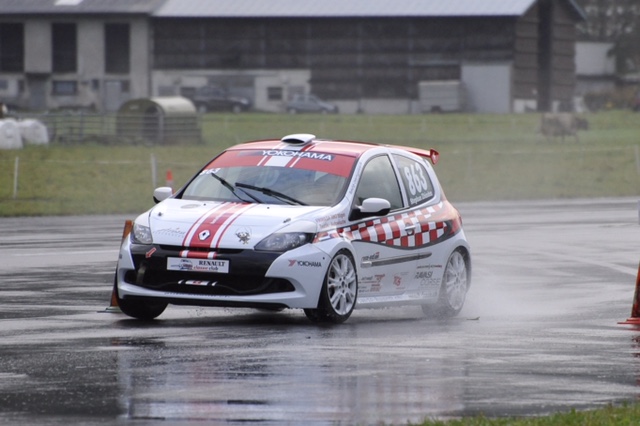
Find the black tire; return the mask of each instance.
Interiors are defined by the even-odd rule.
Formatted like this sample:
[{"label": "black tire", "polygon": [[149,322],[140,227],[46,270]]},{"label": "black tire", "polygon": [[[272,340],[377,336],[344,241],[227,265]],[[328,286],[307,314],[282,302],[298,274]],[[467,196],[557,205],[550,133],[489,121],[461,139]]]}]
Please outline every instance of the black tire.
[{"label": "black tire", "polygon": [[336,324],[342,323],[348,319],[352,313],[357,301],[358,286],[357,279],[357,273],[354,260],[350,253],[346,250],[341,250],[333,257],[331,261],[325,277],[318,304],[317,310],[305,310],[305,313],[310,320],[316,322],[328,322]]},{"label": "black tire", "polygon": [[317,323],[322,322],[323,319],[322,319],[318,310],[319,309],[304,309],[304,312],[307,318],[312,322]]},{"label": "black tire", "polygon": [[436,316],[442,318],[446,318],[456,316],[462,309],[470,283],[470,279],[468,259],[464,252],[457,250],[452,253],[447,262],[442,280],[438,302],[435,306],[431,305],[423,305],[422,308],[424,313],[429,316]]},{"label": "black tire", "polygon": [[120,298],[117,287],[117,283],[116,282],[115,287],[118,305],[121,311],[128,316],[141,320],[148,321],[156,318],[163,313],[169,303],[157,299],[135,298]]}]

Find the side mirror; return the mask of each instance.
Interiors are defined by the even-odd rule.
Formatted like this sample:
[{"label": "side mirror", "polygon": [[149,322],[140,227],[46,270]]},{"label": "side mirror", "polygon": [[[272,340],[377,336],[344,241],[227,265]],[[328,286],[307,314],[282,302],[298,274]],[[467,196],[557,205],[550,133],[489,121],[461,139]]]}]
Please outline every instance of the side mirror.
[{"label": "side mirror", "polygon": [[159,187],[154,190],[153,195],[153,199],[155,203],[159,203],[159,202],[163,201],[173,195],[173,191],[171,187]]},{"label": "side mirror", "polygon": [[353,209],[350,216],[350,220],[354,220],[370,216],[382,216],[386,215],[390,212],[391,208],[390,203],[388,200],[380,198],[368,198],[362,201],[362,205]]}]

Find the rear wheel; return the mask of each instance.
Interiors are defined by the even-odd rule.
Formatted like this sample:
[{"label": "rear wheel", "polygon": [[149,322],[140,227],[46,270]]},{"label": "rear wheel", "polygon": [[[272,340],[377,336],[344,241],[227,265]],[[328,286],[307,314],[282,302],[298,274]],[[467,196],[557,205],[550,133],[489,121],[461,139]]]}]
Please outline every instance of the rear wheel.
[{"label": "rear wheel", "polygon": [[342,250],[335,255],[330,264],[325,277],[319,300],[317,309],[308,309],[304,311],[306,315],[312,322],[322,322],[341,323],[347,320],[352,313],[356,303],[358,287],[357,282],[357,275],[354,261],[350,253],[346,250]]},{"label": "rear wheel", "polygon": [[452,253],[447,262],[442,280],[439,299],[436,306],[424,305],[422,307],[424,313],[430,316],[435,315],[439,317],[452,317],[458,314],[463,307],[470,282],[467,260],[464,255],[459,249]]}]

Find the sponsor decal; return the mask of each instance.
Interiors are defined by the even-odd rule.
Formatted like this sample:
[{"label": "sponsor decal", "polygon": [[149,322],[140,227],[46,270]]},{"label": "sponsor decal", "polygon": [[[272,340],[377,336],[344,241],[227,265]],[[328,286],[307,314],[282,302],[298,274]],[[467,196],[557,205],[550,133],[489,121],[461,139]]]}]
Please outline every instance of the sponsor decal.
[{"label": "sponsor decal", "polygon": [[205,272],[212,273],[229,273],[229,260],[211,259],[195,259],[173,258],[167,258],[167,270],[180,271]]},{"label": "sponsor decal", "polygon": [[332,228],[338,226],[344,225],[346,222],[346,213],[336,213],[338,214],[329,215],[321,217],[316,219],[316,222],[321,229],[328,228]]},{"label": "sponsor decal", "polygon": [[334,156],[327,153],[306,151],[302,151],[282,150],[273,149],[271,150],[263,150],[261,155],[265,157],[283,157],[305,159],[309,159],[325,161],[333,161]]},{"label": "sponsor decal", "polygon": [[321,262],[317,261],[296,260],[289,260],[289,267],[297,266],[304,267],[322,267],[322,266]]},{"label": "sponsor decal", "polygon": [[202,286],[209,286],[213,287],[218,283],[215,281],[209,281],[189,280],[182,280],[177,283],[181,285]]},{"label": "sponsor decal", "polygon": [[416,268],[418,269],[442,269],[443,267],[443,265],[434,265],[431,264],[427,265],[421,265]]},{"label": "sponsor decal", "polygon": [[410,197],[409,200],[410,204],[413,205],[418,204],[429,199],[429,198],[433,197],[433,191],[429,191],[414,197]]},{"label": "sponsor decal", "polygon": [[399,287],[402,285],[402,278],[403,277],[395,275],[397,276],[394,276],[394,280],[393,282],[394,286]]},{"label": "sponsor decal", "polygon": [[246,228],[237,231],[235,234],[238,238],[241,243],[246,245],[247,244],[248,244],[251,238],[251,233],[250,229]]},{"label": "sponsor decal", "polygon": [[363,256],[362,261],[363,262],[375,260],[379,259],[380,254],[381,253],[377,252],[372,254],[371,255]]},{"label": "sponsor decal", "polygon": [[432,277],[433,275],[433,271],[423,271],[419,272],[416,272],[415,277],[415,279],[427,279]]},{"label": "sponsor decal", "polygon": [[178,228],[166,228],[155,231],[155,234],[161,235],[165,235],[169,237],[183,237],[186,233],[185,231],[181,230]]},{"label": "sponsor decal", "polygon": [[352,196],[355,192],[359,181],[363,166],[361,162],[357,164],[355,171],[354,171],[352,180],[347,192]]},{"label": "sponsor decal", "polygon": [[419,281],[419,288],[424,291],[420,293],[427,297],[434,297],[437,295],[440,284],[440,275],[436,275],[434,278],[434,271],[430,270],[426,271],[417,271],[414,276],[414,280]]}]

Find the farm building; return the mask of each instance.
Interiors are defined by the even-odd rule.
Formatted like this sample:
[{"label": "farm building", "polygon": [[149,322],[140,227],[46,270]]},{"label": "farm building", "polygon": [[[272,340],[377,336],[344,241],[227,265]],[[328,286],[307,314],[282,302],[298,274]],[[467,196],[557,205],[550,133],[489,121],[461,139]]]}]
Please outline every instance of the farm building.
[{"label": "farm building", "polygon": [[339,105],[342,113],[419,113],[437,110],[432,102],[433,86],[455,88],[456,102],[453,109],[499,113],[558,109],[571,104],[575,86],[575,25],[585,16],[573,0],[325,0],[321,2],[306,0],[127,0],[0,0],[0,101],[40,110],[65,105],[91,105],[100,110],[114,110],[128,99],[149,96],[189,95],[202,86],[219,86],[229,92],[250,98],[256,110],[279,111],[290,96],[310,92]]},{"label": "farm building", "polygon": [[149,75],[152,48],[150,36],[150,15],[164,0],[0,0],[0,101],[11,106],[38,111],[62,108],[84,108],[117,110],[120,104],[131,98],[149,96]]}]

